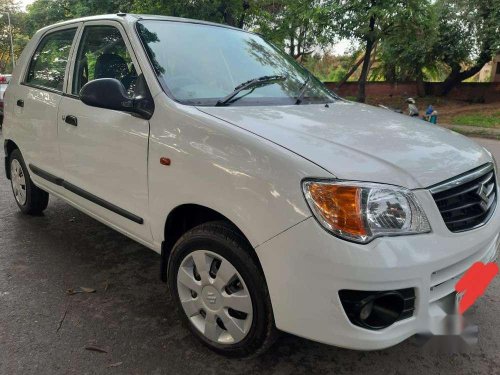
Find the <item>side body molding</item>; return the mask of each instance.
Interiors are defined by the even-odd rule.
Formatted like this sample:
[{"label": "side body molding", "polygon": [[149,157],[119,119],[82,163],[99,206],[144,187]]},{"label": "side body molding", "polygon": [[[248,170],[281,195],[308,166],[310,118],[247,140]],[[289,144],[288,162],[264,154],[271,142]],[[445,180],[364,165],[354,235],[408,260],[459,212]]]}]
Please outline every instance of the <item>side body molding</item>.
[{"label": "side body molding", "polygon": [[141,225],[144,224],[144,219],[140,217],[129,212],[86,191],[70,183],[39,168],[31,164],[30,163],[29,167],[32,172],[36,175],[56,185],[61,186],[67,190],[104,208],[136,223]]}]

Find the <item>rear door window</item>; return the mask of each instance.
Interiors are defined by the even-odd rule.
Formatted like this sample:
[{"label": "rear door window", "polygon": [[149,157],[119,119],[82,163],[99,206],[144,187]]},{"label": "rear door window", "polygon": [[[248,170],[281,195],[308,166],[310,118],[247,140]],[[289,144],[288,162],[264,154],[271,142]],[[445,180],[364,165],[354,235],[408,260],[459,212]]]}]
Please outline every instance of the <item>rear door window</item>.
[{"label": "rear door window", "polygon": [[30,63],[28,73],[25,82],[30,85],[62,92],[64,84],[65,75],[70,53],[74,38],[76,34],[77,28],[72,28],[54,32],[45,36],[37,48]]}]

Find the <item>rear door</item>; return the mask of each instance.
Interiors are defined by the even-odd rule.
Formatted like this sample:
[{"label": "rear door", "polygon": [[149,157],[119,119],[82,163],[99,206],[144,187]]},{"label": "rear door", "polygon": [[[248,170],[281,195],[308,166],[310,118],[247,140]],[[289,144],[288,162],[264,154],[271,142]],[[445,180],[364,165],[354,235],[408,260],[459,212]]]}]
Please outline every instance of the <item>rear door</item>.
[{"label": "rear door", "polygon": [[[51,30],[42,36],[22,75],[19,83],[9,89],[9,94],[12,99],[13,113],[11,125],[15,128],[16,135],[15,140],[19,146],[27,163],[56,176],[62,174],[62,164],[59,156],[57,119],[59,106],[66,86],[69,69],[68,63],[80,23]],[[46,185],[47,181],[32,173],[32,178],[41,185]]]},{"label": "rear door", "polygon": [[86,106],[79,98],[80,90],[86,83],[99,78],[114,78],[120,80],[132,98],[138,76],[141,72],[124,30],[118,21],[94,21],[85,23],[75,54],[70,75],[72,79],[65,95],[61,102],[58,119],[60,149],[65,171],[63,176],[71,199],[89,211],[142,242],[148,244],[153,242],[149,225],[147,171],[149,134],[149,121],[128,113]]}]

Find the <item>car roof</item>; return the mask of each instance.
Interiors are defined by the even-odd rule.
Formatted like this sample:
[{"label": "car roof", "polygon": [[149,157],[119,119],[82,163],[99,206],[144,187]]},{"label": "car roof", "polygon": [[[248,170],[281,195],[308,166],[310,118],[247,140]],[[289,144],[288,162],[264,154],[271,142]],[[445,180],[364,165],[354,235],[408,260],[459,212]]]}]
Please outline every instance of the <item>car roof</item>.
[{"label": "car roof", "polygon": [[82,22],[105,20],[113,20],[125,23],[134,23],[140,20],[159,20],[176,22],[200,24],[221,27],[242,31],[246,31],[241,29],[226,25],[199,20],[184,18],[167,16],[155,15],[131,14],[121,13],[116,14],[109,14],[85,17],[64,21],[44,27],[39,32],[48,30],[62,26]]}]

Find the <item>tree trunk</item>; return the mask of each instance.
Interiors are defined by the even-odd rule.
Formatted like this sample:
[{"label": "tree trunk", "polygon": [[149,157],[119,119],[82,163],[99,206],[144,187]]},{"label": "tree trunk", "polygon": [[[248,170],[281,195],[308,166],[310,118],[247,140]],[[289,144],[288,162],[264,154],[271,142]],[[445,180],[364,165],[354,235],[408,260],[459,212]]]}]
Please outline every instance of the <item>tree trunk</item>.
[{"label": "tree trunk", "polygon": [[443,83],[440,95],[445,96],[458,84],[463,81],[471,77],[480,72],[483,67],[491,60],[492,55],[490,47],[487,44],[481,52],[475,65],[465,71],[461,71],[460,65],[456,65],[452,67],[452,71]]},{"label": "tree trunk", "polygon": [[224,24],[234,27],[238,27],[238,21],[236,18],[232,13],[229,5],[227,1],[223,1],[218,8],[218,10],[222,15],[223,16]]},{"label": "tree trunk", "polygon": [[370,63],[371,54],[375,43],[374,36],[375,20],[375,16],[370,16],[370,30],[369,34],[366,39],[366,52],[363,61],[363,65],[359,81],[358,90],[358,94],[357,98],[358,102],[364,103],[366,100],[366,83],[368,75]]},{"label": "tree trunk", "polygon": [[377,55],[377,44],[378,43],[374,42],[372,55],[371,57],[370,64],[368,70],[369,72],[371,69],[374,65],[376,61]]},{"label": "tree trunk", "polygon": [[290,56],[295,57],[295,35],[293,34],[291,34],[290,37],[289,54]]},{"label": "tree trunk", "polygon": [[417,95],[420,97],[424,97],[426,94],[424,79],[422,70],[420,69],[418,69],[416,80],[417,88]]},{"label": "tree trunk", "polygon": [[356,71],[363,62],[364,61],[364,57],[366,55],[363,55],[363,57],[359,60],[355,64],[348,72],[340,82],[336,85],[336,89],[338,89],[348,81],[348,80]]},{"label": "tree trunk", "polygon": [[224,19],[224,23],[229,26],[236,27],[238,27],[237,22],[233,15],[230,13],[229,13],[227,9],[226,9],[223,14]]},{"label": "tree trunk", "polygon": [[297,38],[296,47],[296,54],[293,56],[296,61],[300,61],[300,59],[302,55],[302,46],[301,33],[299,28],[299,34]]},{"label": "tree trunk", "polygon": [[243,0],[242,4],[242,8],[243,8],[241,16],[238,22],[238,27],[241,29],[243,29],[245,23],[245,19],[247,14],[247,12],[250,8],[250,5],[249,0]]},{"label": "tree trunk", "polygon": [[392,63],[386,67],[384,74],[385,77],[387,82],[394,84],[398,81],[397,80],[396,66]]}]

